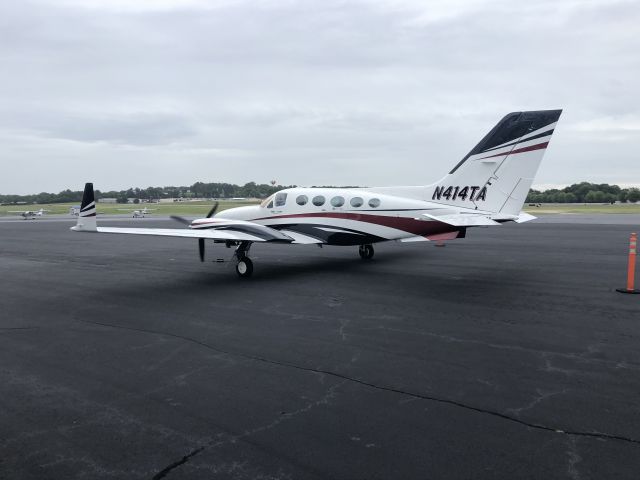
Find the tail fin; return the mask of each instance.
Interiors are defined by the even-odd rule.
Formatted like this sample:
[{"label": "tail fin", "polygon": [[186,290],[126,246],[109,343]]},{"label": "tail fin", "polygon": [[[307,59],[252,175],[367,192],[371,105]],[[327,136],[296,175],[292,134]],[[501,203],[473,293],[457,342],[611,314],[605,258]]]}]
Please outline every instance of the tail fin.
[{"label": "tail fin", "polygon": [[511,215],[518,214],[523,205],[562,110],[546,110],[542,111],[514,112],[507,115],[440,181],[427,187],[427,199],[435,202]]},{"label": "tail fin", "polygon": [[77,223],[74,227],[70,228],[75,231],[97,231],[96,214],[95,200],[94,196],[93,185],[92,183],[86,183],[85,186],[80,211],[78,215]]}]

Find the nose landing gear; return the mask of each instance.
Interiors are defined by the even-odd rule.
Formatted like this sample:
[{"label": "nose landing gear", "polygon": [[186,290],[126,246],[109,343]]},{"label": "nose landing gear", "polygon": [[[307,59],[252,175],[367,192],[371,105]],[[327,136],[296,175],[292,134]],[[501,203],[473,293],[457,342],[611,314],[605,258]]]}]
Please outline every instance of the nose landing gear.
[{"label": "nose landing gear", "polygon": [[365,244],[367,245],[360,245],[359,250],[359,254],[362,259],[367,260],[372,259],[374,255],[374,250],[373,245],[369,244]]}]

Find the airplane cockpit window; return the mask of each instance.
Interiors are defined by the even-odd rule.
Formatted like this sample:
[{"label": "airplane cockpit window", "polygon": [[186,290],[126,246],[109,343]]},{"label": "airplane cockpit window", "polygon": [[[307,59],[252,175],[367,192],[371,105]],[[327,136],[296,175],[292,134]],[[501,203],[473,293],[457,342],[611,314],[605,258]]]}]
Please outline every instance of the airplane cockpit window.
[{"label": "airplane cockpit window", "polygon": [[320,195],[313,197],[312,203],[316,206],[320,206],[324,205],[325,201],[325,197]]},{"label": "airplane cockpit window", "polygon": [[273,195],[263,201],[260,205],[260,207],[265,208],[273,208]]},{"label": "airplane cockpit window", "polygon": [[281,207],[285,205],[287,197],[287,193],[284,193],[280,192],[282,193],[277,193],[275,197],[275,207]]},{"label": "airplane cockpit window", "polygon": [[305,195],[299,195],[296,200],[296,202],[297,204],[302,206],[307,204],[308,200],[308,197]]},{"label": "airplane cockpit window", "polygon": [[350,200],[350,202],[351,206],[357,208],[362,206],[364,202],[362,197],[355,197]]},{"label": "airplane cockpit window", "polygon": [[376,208],[380,206],[380,199],[376,198],[373,198],[369,200],[369,206],[372,208]]},{"label": "airplane cockpit window", "polygon": [[340,207],[344,205],[345,201],[344,197],[340,196],[336,196],[331,199],[331,205],[334,207]]}]

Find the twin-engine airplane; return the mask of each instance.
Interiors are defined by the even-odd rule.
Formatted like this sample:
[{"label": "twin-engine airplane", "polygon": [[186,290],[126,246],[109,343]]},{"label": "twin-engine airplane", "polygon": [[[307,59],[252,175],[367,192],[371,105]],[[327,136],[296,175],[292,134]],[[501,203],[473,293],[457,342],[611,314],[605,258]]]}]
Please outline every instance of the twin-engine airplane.
[{"label": "twin-engine airplane", "polygon": [[510,112],[441,180],[428,186],[360,188],[292,188],[279,191],[258,205],[228,209],[216,214],[217,203],[206,217],[192,221],[179,217],[172,217],[188,226],[181,229],[97,227],[93,184],[86,183],[79,217],[74,231],[181,237],[198,239],[200,258],[204,262],[205,239],[235,247],[236,272],[242,277],[250,277],[254,267],[248,255],[252,243],[269,243],[359,246],[359,254],[365,260],[374,256],[374,243],[392,240],[408,242],[465,238],[467,227],[496,226],[506,222],[522,223],[536,218],[521,210],[562,110]]},{"label": "twin-engine airplane", "polygon": [[42,216],[50,210],[45,210],[41,208],[39,210],[35,211],[10,211],[7,213],[16,213],[20,215],[24,220],[30,219],[34,219],[38,217]]}]

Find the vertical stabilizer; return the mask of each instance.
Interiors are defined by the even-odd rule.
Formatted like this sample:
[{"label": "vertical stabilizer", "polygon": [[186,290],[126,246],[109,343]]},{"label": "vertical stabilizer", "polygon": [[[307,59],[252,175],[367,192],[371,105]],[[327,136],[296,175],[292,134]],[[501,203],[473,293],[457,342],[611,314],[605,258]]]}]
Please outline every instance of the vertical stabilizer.
[{"label": "vertical stabilizer", "polygon": [[97,231],[96,212],[95,200],[94,196],[93,185],[92,183],[86,183],[85,186],[81,206],[76,225],[70,229],[77,231]]},{"label": "vertical stabilizer", "polygon": [[559,118],[563,110],[513,112],[505,116],[441,181],[427,187],[426,200],[444,204],[511,215],[516,215],[520,212]]}]

